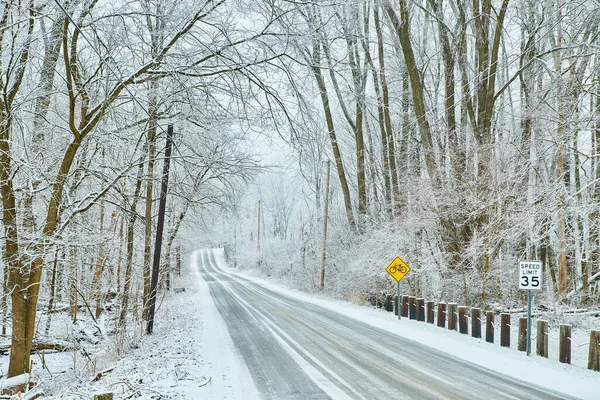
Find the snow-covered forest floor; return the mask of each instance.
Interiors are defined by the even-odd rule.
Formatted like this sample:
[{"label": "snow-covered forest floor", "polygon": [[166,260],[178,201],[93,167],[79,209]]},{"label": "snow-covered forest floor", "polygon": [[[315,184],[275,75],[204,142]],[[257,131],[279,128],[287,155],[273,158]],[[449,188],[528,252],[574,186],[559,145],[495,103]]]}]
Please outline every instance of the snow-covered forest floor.
[{"label": "snow-covered forest floor", "polygon": [[[33,356],[35,380],[40,381],[45,394],[42,398],[55,399],[91,399],[93,394],[114,393],[116,399],[247,399],[253,385],[249,375],[235,355],[224,324],[210,297],[208,285],[199,279],[199,275],[186,269],[183,276],[175,281],[175,289],[159,300],[153,335],[144,335],[138,322],[137,332],[120,339],[109,333],[97,344],[90,343],[88,336],[79,331],[85,327],[89,331],[93,331],[91,319],[82,314],[80,323],[73,327],[67,314],[53,316],[51,336],[80,342],[80,350],[71,352],[62,352]],[[1,356],[0,366],[5,372],[8,364],[8,356]],[[45,323],[45,315],[40,322],[40,327]]]},{"label": "snow-covered forest floor", "polygon": [[[233,347],[224,323],[211,299],[208,286],[196,271],[196,266],[193,261],[173,286],[179,290],[168,292],[160,302],[153,335],[144,335],[141,330],[124,338],[117,338],[111,334],[109,324],[105,322],[105,335],[97,344],[91,343],[92,321],[81,311],[80,324],[73,326],[66,315],[53,314],[51,337],[78,342],[80,346],[78,351],[37,354],[33,357],[35,378],[41,385],[47,399],[91,399],[93,394],[113,392],[116,399],[241,399],[257,398],[257,394],[247,369]],[[600,319],[590,316],[566,316],[573,325],[572,366],[558,363],[558,325],[550,317],[550,358],[530,357],[516,350],[517,325],[513,316],[512,348],[508,349],[431,325],[406,319],[399,322],[393,314],[373,307],[332,300],[314,294],[309,295],[282,287],[280,283],[260,281],[272,289],[313,302],[406,337],[490,369],[578,397],[593,399],[600,393],[600,374],[587,370],[587,345],[577,346],[589,342],[589,329],[600,329]],[[9,356],[1,356],[0,368],[6,370]],[[45,326],[45,314],[39,321],[39,327]],[[222,254],[218,263],[226,265]],[[252,279],[261,280],[249,274],[245,274]]]}]

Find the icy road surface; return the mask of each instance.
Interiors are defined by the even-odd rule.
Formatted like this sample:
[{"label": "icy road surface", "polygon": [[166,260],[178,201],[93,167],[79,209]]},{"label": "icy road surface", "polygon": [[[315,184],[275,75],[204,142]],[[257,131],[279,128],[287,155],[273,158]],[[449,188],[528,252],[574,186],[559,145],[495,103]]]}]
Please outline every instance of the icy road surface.
[{"label": "icy road surface", "polygon": [[568,397],[454,358],[437,350],[327,309],[271,290],[235,274],[227,273],[219,268],[212,250],[197,252],[200,273],[208,284],[215,303],[225,321],[234,344],[246,363],[261,397],[265,399],[464,399],[564,399]]}]

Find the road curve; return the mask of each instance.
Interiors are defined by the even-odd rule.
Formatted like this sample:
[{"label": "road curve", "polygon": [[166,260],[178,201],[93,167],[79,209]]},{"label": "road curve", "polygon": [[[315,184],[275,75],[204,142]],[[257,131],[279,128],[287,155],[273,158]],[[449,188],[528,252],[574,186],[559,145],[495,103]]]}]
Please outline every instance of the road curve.
[{"label": "road curve", "polygon": [[232,340],[245,361],[262,399],[289,399],[474,399],[565,399],[565,395],[552,392],[451,357],[434,349],[324,308],[273,291],[237,275],[225,273],[218,267],[212,250],[197,251],[199,271],[208,284],[215,304],[225,320]]}]

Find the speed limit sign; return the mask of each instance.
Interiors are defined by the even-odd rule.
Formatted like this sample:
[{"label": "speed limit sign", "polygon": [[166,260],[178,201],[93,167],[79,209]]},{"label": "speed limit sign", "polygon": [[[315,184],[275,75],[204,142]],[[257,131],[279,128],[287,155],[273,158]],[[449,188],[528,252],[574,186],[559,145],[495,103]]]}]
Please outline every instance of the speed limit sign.
[{"label": "speed limit sign", "polygon": [[542,286],[542,261],[519,261],[519,289],[524,290],[541,290]]}]

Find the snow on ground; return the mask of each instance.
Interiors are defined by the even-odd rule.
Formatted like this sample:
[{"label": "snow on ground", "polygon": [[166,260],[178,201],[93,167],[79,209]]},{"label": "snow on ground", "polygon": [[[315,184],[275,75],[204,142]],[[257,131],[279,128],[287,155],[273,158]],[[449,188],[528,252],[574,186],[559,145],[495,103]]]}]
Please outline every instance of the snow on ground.
[{"label": "snow on ground", "polygon": [[[161,301],[157,310],[153,335],[144,335],[140,332],[124,340],[123,350],[119,352],[114,339],[109,339],[97,346],[84,346],[89,357],[83,356],[80,351],[75,353],[58,353],[45,355],[46,368],[35,367],[35,375],[43,379],[44,399],[91,399],[93,394],[113,392],[116,399],[225,399],[242,400],[259,398],[248,369],[241,361],[227,332],[227,328],[212,300],[207,283],[203,281],[197,271],[197,266],[193,263],[188,274],[175,283],[175,287],[184,288],[184,292],[171,292]],[[0,357],[0,369],[7,370],[8,356]],[[33,356],[34,364],[41,365],[39,357]],[[101,373],[101,377],[95,379]]]},{"label": "snow on ground", "polygon": [[[193,262],[187,274],[174,286],[185,288],[185,292],[170,292],[160,303],[155,322],[155,333],[149,336],[139,332],[123,340],[120,346],[112,335],[99,344],[85,346],[87,356],[81,352],[46,354],[43,358],[38,355],[32,357],[36,365],[35,375],[42,379],[47,399],[91,399],[93,393],[115,392],[115,399],[256,399],[258,395],[249,373],[227,333],[226,327],[210,296],[208,284],[201,279]],[[575,365],[560,364],[551,341],[551,359],[545,359],[535,356],[528,357],[514,348],[506,348],[428,324],[404,319],[398,321],[396,316],[381,310],[323,298],[294,291],[244,273],[244,277],[257,281],[271,289],[342,313],[348,317],[362,321],[495,371],[583,399],[600,399],[600,374],[585,369],[585,363],[579,361],[585,351],[573,346],[573,358]],[[226,269],[225,255],[221,252],[216,254],[218,263]],[[0,358],[0,369],[7,371],[8,357],[4,356]],[[585,341],[585,336],[574,331],[574,344]],[[69,323],[56,321],[52,323],[70,330]],[[98,379],[94,379],[103,369],[110,369]],[[516,334],[511,341],[516,343]]]},{"label": "snow on ground", "polygon": [[[477,339],[429,324],[404,318],[398,322],[397,316],[379,309],[355,305],[345,302],[328,300],[319,296],[309,295],[279,286],[248,274],[243,274],[243,276],[275,291],[334,310],[352,318],[437,349],[448,354],[491,370],[543,387],[583,399],[600,400],[600,373],[587,370],[587,346],[575,346],[584,342],[589,332],[574,332],[572,343],[572,359],[578,362],[574,365],[566,365],[558,362],[558,341],[552,330],[548,333],[551,340],[549,344],[551,360],[533,355],[528,357],[525,353],[516,350],[516,320],[513,316],[513,331],[511,335],[512,348],[503,348],[499,346],[499,334],[497,334],[496,343],[491,344],[482,339]],[[222,265],[227,265],[222,254],[216,259]],[[535,355],[535,342],[532,343],[533,353]],[[228,268],[229,272],[237,272]],[[551,350],[555,344],[557,349]]]}]

